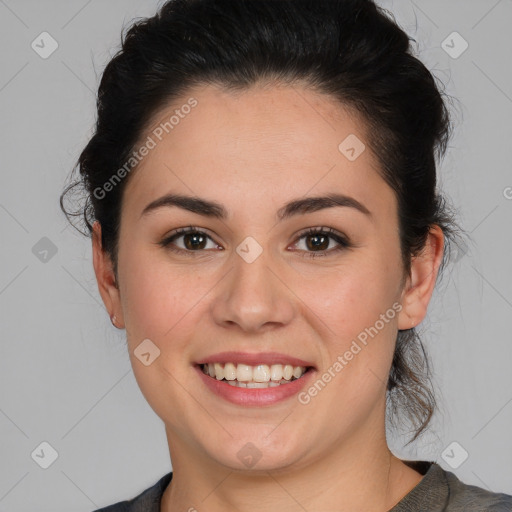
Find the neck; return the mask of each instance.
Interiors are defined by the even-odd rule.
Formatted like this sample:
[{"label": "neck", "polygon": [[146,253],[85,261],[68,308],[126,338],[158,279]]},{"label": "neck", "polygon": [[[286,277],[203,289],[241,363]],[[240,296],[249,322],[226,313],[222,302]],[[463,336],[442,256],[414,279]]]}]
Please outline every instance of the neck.
[{"label": "neck", "polygon": [[362,429],[357,429],[357,433],[349,439],[345,439],[332,446],[328,453],[321,453],[300,467],[289,466],[275,470],[252,472],[231,469],[207,457],[194,447],[185,445],[167,429],[167,437],[172,452],[173,478],[162,499],[161,512],[198,511],[220,512],[227,510],[237,510],[245,512],[258,512],[262,510],[277,509],[283,512],[310,510],[334,510],[341,512],[360,510],[367,512],[386,512],[398,503],[421,479],[421,475],[403,463],[390,452],[386,442],[384,428],[380,436],[370,435]]}]

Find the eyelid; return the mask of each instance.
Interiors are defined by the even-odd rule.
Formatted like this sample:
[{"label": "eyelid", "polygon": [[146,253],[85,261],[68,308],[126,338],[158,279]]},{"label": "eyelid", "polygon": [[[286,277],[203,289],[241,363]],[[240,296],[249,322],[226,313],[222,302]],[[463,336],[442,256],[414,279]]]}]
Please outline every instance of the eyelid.
[{"label": "eyelid", "polygon": [[208,229],[192,225],[187,225],[173,230],[164,236],[164,240],[162,241],[168,240],[171,238],[190,233],[199,233],[204,234],[213,239],[213,237],[211,233]]},{"label": "eyelid", "polygon": [[342,238],[348,242],[348,238],[342,233],[338,231],[333,228],[324,226],[317,226],[313,227],[307,228],[301,231],[296,235],[296,239],[302,238],[304,236],[310,234],[325,233],[331,236],[336,237]]}]

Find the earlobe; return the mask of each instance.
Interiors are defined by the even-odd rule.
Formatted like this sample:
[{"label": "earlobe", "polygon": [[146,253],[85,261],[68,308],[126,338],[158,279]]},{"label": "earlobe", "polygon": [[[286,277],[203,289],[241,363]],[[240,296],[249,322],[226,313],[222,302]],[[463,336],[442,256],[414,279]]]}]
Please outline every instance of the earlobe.
[{"label": "earlobe", "polygon": [[101,234],[101,224],[96,220],[93,224],[92,242],[93,264],[99,291],[108,313],[111,318],[114,314],[116,318],[116,327],[120,328],[124,325],[120,300],[119,289],[117,285],[110,256],[102,249]]},{"label": "earlobe", "polygon": [[437,225],[433,225],[430,230],[425,246],[422,252],[411,260],[411,273],[407,281],[402,294],[402,307],[398,319],[398,330],[404,330],[409,329],[418,325],[426,316],[427,310],[435,285],[440,265],[442,261],[444,249],[444,235],[442,229]]}]

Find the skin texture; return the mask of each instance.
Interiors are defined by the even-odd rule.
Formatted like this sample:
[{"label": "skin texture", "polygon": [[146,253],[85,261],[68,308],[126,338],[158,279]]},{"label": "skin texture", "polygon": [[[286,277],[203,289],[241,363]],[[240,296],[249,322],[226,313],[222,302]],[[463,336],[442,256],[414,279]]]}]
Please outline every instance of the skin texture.
[{"label": "skin texture", "polygon": [[[209,85],[190,90],[182,103],[192,95],[199,104],[147,155],[130,178],[123,196],[118,266],[119,288],[115,286],[110,258],[101,250],[99,222],[94,224],[93,259],[99,290],[109,314],[115,314],[119,328],[125,328],[133,371],[144,396],[165,425],[175,475],[160,505],[162,511],[204,510],[359,511],[387,511],[421,480],[421,475],[405,465],[388,450],[385,435],[386,386],[398,330],[418,325],[425,316],[443,253],[442,229],[433,226],[423,253],[412,261],[412,271],[405,281],[399,246],[397,205],[394,193],[377,172],[378,164],[368,148],[354,161],[349,161],[337,148],[350,133],[365,141],[364,122],[332,99],[302,87],[273,84],[269,87],[258,86],[237,94]],[[196,361],[221,351],[281,352],[312,362],[319,376],[348,350],[353,340],[397,302],[403,307],[368,343],[306,406],[299,403],[296,396],[267,407],[247,407],[231,404],[211,393],[202,383],[193,366]],[[276,222],[276,212],[287,202],[307,196],[319,196],[334,192],[350,195],[371,211],[371,217],[349,207],[328,208]],[[177,208],[162,208],[140,218],[146,204],[171,191],[221,202],[230,214],[224,222]],[[177,254],[157,244],[176,229],[193,225],[211,237],[200,251]],[[302,234],[305,229],[331,227],[354,245],[332,253],[338,242],[333,239],[321,249],[327,256],[311,258],[307,254],[318,253]],[[150,366],[143,366],[133,352],[146,337],[159,347],[160,355]],[[236,253],[237,246],[249,235],[257,241],[264,252],[250,265]],[[261,460],[250,470],[238,459],[237,452],[249,441],[261,452]],[[179,104],[164,108],[153,119],[152,126],[170,117]],[[184,236],[174,240],[174,245],[186,251]]]}]

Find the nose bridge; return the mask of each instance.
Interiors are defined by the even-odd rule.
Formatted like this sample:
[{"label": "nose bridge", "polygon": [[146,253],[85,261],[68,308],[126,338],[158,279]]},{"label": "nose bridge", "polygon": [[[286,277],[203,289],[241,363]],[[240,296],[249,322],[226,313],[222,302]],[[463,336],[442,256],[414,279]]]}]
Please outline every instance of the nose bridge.
[{"label": "nose bridge", "polygon": [[280,265],[273,260],[272,251],[260,245],[254,237],[247,237],[236,248],[232,256],[232,263],[233,267],[223,286],[222,292],[216,297],[213,309],[214,318],[217,323],[225,325],[235,323],[245,331],[256,331],[269,324],[285,324],[290,321],[293,315],[293,305],[291,295],[276,274]]}]

